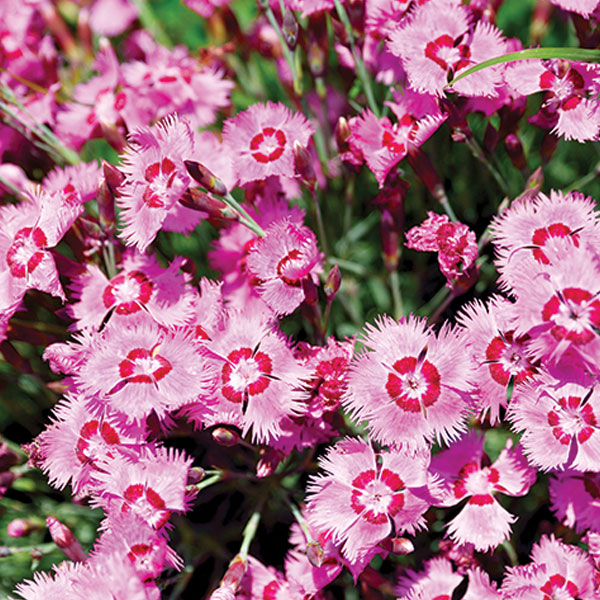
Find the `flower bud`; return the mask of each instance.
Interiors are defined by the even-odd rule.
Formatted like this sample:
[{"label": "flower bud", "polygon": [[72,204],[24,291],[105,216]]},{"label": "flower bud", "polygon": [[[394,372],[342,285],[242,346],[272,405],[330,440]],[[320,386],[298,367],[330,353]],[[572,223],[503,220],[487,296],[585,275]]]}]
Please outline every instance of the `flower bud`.
[{"label": "flower bud", "polygon": [[306,185],[309,190],[314,191],[317,185],[317,181],[312,159],[306,148],[297,140],[295,140],[293,149],[295,170],[302,182]]},{"label": "flower bud", "polygon": [[297,46],[299,27],[296,19],[292,11],[285,5],[282,18],[282,25],[281,29],[285,42],[292,51]]},{"label": "flower bud", "polygon": [[407,157],[411,167],[415,173],[421,180],[432,194],[436,197],[437,189],[441,187],[441,181],[436,171],[430,158],[420,149],[409,144],[409,149]]},{"label": "flower bud", "polygon": [[70,529],[52,516],[48,516],[46,522],[52,539],[55,543],[69,559],[75,562],[84,562],[88,559],[86,554]]},{"label": "flower bud", "polygon": [[491,154],[495,151],[497,145],[499,140],[499,136],[498,132],[494,126],[488,121],[484,135],[483,142],[483,146],[486,151]]},{"label": "flower bud", "polygon": [[517,135],[511,132],[506,138],[504,143],[507,154],[513,165],[518,169],[522,171],[527,168],[527,163],[522,144]]},{"label": "flower bud", "polygon": [[118,189],[123,183],[125,179],[124,174],[114,165],[106,161],[102,161],[102,167],[104,178],[112,193],[115,197],[119,197]]},{"label": "flower bud", "polygon": [[318,301],[318,294],[317,289],[311,277],[309,276],[302,279],[302,285],[305,297],[304,300],[305,303],[312,306],[316,305]]},{"label": "flower bud", "polygon": [[225,185],[215,174],[202,164],[195,161],[185,160],[184,163],[187,170],[191,177],[209,192],[222,197],[227,195],[228,191]]},{"label": "flower bud", "polygon": [[326,281],[324,287],[324,292],[328,302],[332,301],[336,295],[340,287],[341,283],[341,273],[339,268],[336,263],[332,268],[327,276]]},{"label": "flower bud", "polygon": [[387,271],[391,273],[396,270],[398,266],[400,253],[399,238],[399,234],[394,225],[393,219],[388,209],[383,209],[380,224],[380,235],[384,264]]},{"label": "flower bud", "polygon": [[543,164],[547,164],[551,159],[558,144],[559,138],[554,134],[550,132],[546,132],[541,142],[540,149],[540,153]]},{"label": "flower bud", "polygon": [[235,590],[238,588],[247,570],[247,561],[238,553],[230,563],[226,572],[221,582],[221,587],[229,587]]},{"label": "flower bud", "polygon": [[319,568],[323,565],[324,559],[324,552],[322,547],[318,541],[312,541],[307,544],[306,556],[308,560],[313,567]]},{"label": "flower bud", "polygon": [[230,447],[234,446],[238,444],[240,438],[238,433],[230,429],[223,427],[218,427],[212,431],[212,436],[215,442],[221,446]]},{"label": "flower bud", "polygon": [[348,143],[348,139],[351,134],[351,129],[346,117],[340,116],[336,125],[335,132],[335,138],[337,147],[340,152],[348,151],[349,148]]},{"label": "flower bud", "polygon": [[410,539],[402,537],[396,537],[389,540],[390,551],[395,554],[400,555],[407,555],[412,553],[415,549],[413,544]]},{"label": "flower bud", "polygon": [[195,485],[200,482],[204,479],[206,474],[204,470],[200,467],[193,467],[188,470],[188,473],[186,485]]},{"label": "flower bud", "polygon": [[100,225],[106,234],[110,234],[114,233],[115,227],[115,207],[113,194],[108,184],[105,180],[100,183],[96,197],[98,209],[99,221]]},{"label": "flower bud", "polygon": [[264,478],[274,473],[284,455],[278,450],[270,448],[262,451],[262,455],[257,464],[256,471],[256,476],[259,478]]},{"label": "flower bud", "polygon": [[19,461],[18,455],[14,451],[10,449],[6,443],[0,443],[0,471],[6,470],[16,465]]},{"label": "flower bud", "polygon": [[39,528],[36,524],[31,521],[27,519],[18,518],[11,521],[7,526],[7,532],[8,536],[15,538],[19,538],[27,536],[34,531]]}]

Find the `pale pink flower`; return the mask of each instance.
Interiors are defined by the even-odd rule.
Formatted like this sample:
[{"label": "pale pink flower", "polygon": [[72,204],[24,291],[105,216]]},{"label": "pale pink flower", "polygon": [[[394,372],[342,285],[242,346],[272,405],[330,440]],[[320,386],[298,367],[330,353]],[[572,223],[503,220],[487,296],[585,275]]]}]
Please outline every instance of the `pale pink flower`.
[{"label": "pale pink flower", "polygon": [[138,15],[138,11],[134,2],[127,0],[96,0],[91,4],[89,19],[90,26],[94,32],[100,35],[111,37],[121,34],[134,22]]},{"label": "pale pink flower", "polygon": [[61,196],[66,204],[74,206],[85,203],[95,198],[98,191],[99,184],[103,176],[100,167],[95,163],[82,163],[78,165],[71,165],[63,168],[57,167],[47,174],[42,183],[43,189],[50,194],[57,194]]},{"label": "pale pink flower", "polygon": [[73,583],[79,573],[84,573],[87,568],[86,563],[76,563],[69,561],[65,561],[54,567],[54,573],[52,574],[37,571],[33,575],[33,579],[18,584],[15,591],[19,596],[25,600],[39,600],[43,598],[45,600],[77,600],[80,598],[74,589]]},{"label": "pale pink flower", "polygon": [[388,317],[379,318],[374,325],[367,325],[364,346],[369,349],[358,356],[350,370],[347,398],[344,403],[357,421],[367,420],[373,437],[381,443],[411,447],[422,447],[434,440],[448,443],[465,430],[464,418],[470,405],[469,394],[471,390],[470,375],[472,367],[469,355],[463,351],[459,334],[448,326],[443,326],[437,337],[424,320],[411,316],[398,322]]},{"label": "pale pink flower", "polygon": [[293,148],[295,142],[299,142],[301,146],[306,147],[314,131],[312,126],[301,113],[294,113],[283,104],[267,102],[267,104],[257,103],[234,117],[225,121],[223,127],[223,139],[231,154],[235,173],[241,185],[273,175],[289,178],[295,177],[294,157]]},{"label": "pale pink flower", "polygon": [[591,384],[584,381],[579,383],[556,380],[547,375],[541,382],[528,384],[520,387],[515,394],[506,416],[513,424],[515,430],[522,433],[521,442],[532,464],[543,470],[558,468],[571,468],[582,471],[600,471],[600,430],[598,421],[600,417],[600,392]]},{"label": "pale pink flower", "polygon": [[297,225],[286,219],[272,223],[266,230],[264,237],[258,239],[249,252],[246,263],[249,272],[257,281],[257,292],[269,307],[278,314],[288,314],[294,311],[304,300],[303,280],[310,278],[317,283],[323,257],[318,248],[315,234],[306,226]]},{"label": "pale pink flower", "polygon": [[304,591],[297,583],[286,580],[285,576],[274,568],[265,566],[256,558],[249,556],[248,559],[247,570],[243,580],[239,596],[248,600],[304,600],[305,596]]},{"label": "pale pink flower", "polygon": [[[411,87],[420,92],[442,95],[449,80],[474,65],[506,53],[506,41],[496,27],[482,20],[473,26],[469,10],[457,0],[431,0],[417,7],[389,34],[388,49],[401,59]],[[503,67],[498,65],[475,73],[454,84],[451,88],[463,96],[495,96],[503,82],[502,77]]]},{"label": "pale pink flower", "polygon": [[438,504],[445,506],[452,506],[468,498],[467,502],[457,516],[448,523],[448,531],[452,540],[458,544],[472,543],[476,550],[485,552],[493,549],[508,538],[511,524],[516,521],[516,517],[503,508],[495,497],[496,492],[512,496],[524,496],[536,480],[536,471],[530,467],[522,454],[519,446],[513,447],[513,441],[509,439],[496,461],[489,466],[484,466],[486,457],[483,450],[484,438],[473,431],[461,440],[433,457],[431,463],[431,471],[442,478],[445,488]]},{"label": "pale pink flower", "polygon": [[226,318],[226,314],[223,299],[222,291],[223,283],[214,281],[207,278],[202,278],[199,283],[200,293],[194,295],[193,306],[193,315],[185,325],[184,329],[192,338],[201,343],[205,340],[211,339],[215,336],[223,329]]},{"label": "pale pink flower", "polygon": [[398,581],[395,591],[398,596],[397,600],[423,600],[437,598],[451,598],[454,590],[463,580],[463,576],[453,570],[452,562],[446,558],[437,557],[425,562],[424,569],[417,572],[410,569],[403,570],[402,574]]},{"label": "pale pink flower", "polygon": [[554,473],[551,477],[549,483],[550,502],[552,510],[565,526],[569,527],[582,534],[588,531],[600,531],[600,474],[592,472],[583,473],[570,470],[560,473]]},{"label": "pale pink flower", "polygon": [[491,581],[489,575],[478,567],[468,570],[468,576],[469,582],[467,590],[462,600],[507,600],[506,596],[498,589],[498,585],[495,581]]},{"label": "pale pink flower", "polygon": [[534,544],[531,556],[533,562],[524,566],[508,567],[500,590],[510,598],[515,598],[531,600],[546,600],[550,598],[559,598],[585,600],[592,600],[598,597],[598,591],[595,582],[593,563],[587,554],[576,546],[566,544],[556,539],[552,536],[543,536],[538,544]]},{"label": "pale pink flower", "polygon": [[598,0],[549,0],[555,5],[567,11],[575,12],[585,17],[587,17],[597,8],[599,3]]},{"label": "pale pink flower", "polygon": [[429,453],[411,455],[397,451],[382,452],[377,455],[370,445],[360,439],[346,438],[335,445],[319,463],[326,473],[312,478],[308,486],[308,518],[318,529],[329,533],[333,542],[341,545],[341,553],[350,564],[360,561],[393,532],[392,524],[396,533],[413,533],[425,525],[423,515],[430,505],[418,495],[426,489],[428,481],[426,469],[429,461]]}]

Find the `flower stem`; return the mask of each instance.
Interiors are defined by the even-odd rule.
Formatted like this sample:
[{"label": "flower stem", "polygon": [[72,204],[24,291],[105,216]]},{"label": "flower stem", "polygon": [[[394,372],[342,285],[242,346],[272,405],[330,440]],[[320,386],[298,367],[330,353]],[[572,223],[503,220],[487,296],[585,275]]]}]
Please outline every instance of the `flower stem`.
[{"label": "flower stem", "polygon": [[242,543],[241,544],[239,554],[244,560],[247,558],[250,545],[252,541],[255,536],[261,516],[260,508],[252,514],[245,527],[243,533]]},{"label": "flower stem", "polygon": [[224,196],[222,198],[223,202],[238,213],[242,217],[240,221],[253,232],[260,237],[264,237],[265,233],[261,226],[256,222],[236,199],[229,192]]}]

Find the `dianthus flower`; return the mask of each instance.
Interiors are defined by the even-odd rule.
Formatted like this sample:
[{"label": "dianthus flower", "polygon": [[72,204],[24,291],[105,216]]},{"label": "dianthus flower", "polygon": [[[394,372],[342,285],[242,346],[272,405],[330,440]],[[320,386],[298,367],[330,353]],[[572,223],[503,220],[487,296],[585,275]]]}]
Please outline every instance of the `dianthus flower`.
[{"label": "dianthus flower", "polygon": [[[473,26],[469,9],[457,0],[431,0],[417,7],[402,20],[396,29],[389,34],[388,49],[400,58],[410,84],[416,91],[442,95],[449,80],[476,64],[506,53],[506,41],[495,26],[482,21]],[[452,89],[463,96],[495,96],[502,83],[503,66],[497,66],[479,71],[453,84]]]},{"label": "dianthus flower", "polygon": [[418,495],[426,492],[428,483],[427,468],[429,453],[412,455],[399,451],[382,452],[377,455],[370,445],[360,439],[346,438],[332,447],[319,463],[326,473],[312,478],[308,486],[308,507],[310,520],[317,528],[330,534],[333,542],[341,546],[341,553],[349,563],[363,562],[366,556],[371,556],[377,545],[394,531],[398,533],[413,533],[424,526],[423,515],[430,505]]},{"label": "dianthus flower", "polygon": [[551,477],[549,483],[549,491],[552,510],[565,526],[569,527],[582,534],[588,531],[600,531],[600,473],[588,472],[584,473],[570,470],[560,473],[554,473]]},{"label": "dianthus flower", "polygon": [[512,496],[524,496],[535,481],[536,473],[528,464],[518,445],[514,447],[510,438],[496,461],[489,466],[484,466],[485,457],[483,449],[484,438],[472,432],[461,440],[433,457],[431,463],[431,471],[442,478],[445,485],[445,492],[439,505],[453,506],[463,500],[469,499],[458,515],[448,523],[448,529],[451,539],[458,544],[472,543],[477,551],[489,551],[506,540],[510,533],[510,525],[516,521],[516,517],[504,509],[494,496],[497,492]]},{"label": "dianthus flower", "polygon": [[597,8],[599,4],[598,0],[549,0],[555,5],[567,11],[575,12],[585,17],[587,17]]},{"label": "dianthus flower", "polygon": [[456,438],[465,427],[463,421],[470,406],[469,395],[471,389],[470,376],[472,367],[469,355],[463,351],[458,333],[447,326],[442,327],[437,337],[426,325],[426,320],[411,316],[398,322],[388,317],[382,317],[373,325],[367,325],[364,344],[369,350],[361,353],[351,366],[348,385],[348,394],[344,404],[358,421],[368,420],[373,437],[384,444],[422,447],[434,440],[448,442]]},{"label": "dianthus flower", "polygon": [[266,304],[277,314],[289,314],[301,304],[305,296],[302,283],[307,277],[317,281],[317,275],[321,269],[322,255],[317,246],[316,236],[308,227],[294,224],[286,219],[271,224],[265,232],[265,236],[259,239],[252,247],[247,258],[247,269],[257,282],[257,291]]},{"label": "dianthus flower", "polygon": [[538,544],[534,545],[531,556],[534,562],[524,566],[508,567],[501,589],[509,598],[527,598],[527,600],[547,600],[551,598],[586,600],[592,600],[598,597],[595,582],[593,563],[584,551],[575,546],[566,544],[556,539],[552,536],[543,536]]},{"label": "dianthus flower", "polygon": [[267,104],[257,103],[234,117],[225,121],[223,127],[223,139],[231,154],[235,173],[241,185],[273,175],[289,178],[295,175],[293,144],[298,141],[302,147],[306,147],[314,131],[313,127],[301,113],[294,113],[283,104],[267,102]]},{"label": "dianthus flower", "polygon": [[522,432],[521,442],[531,462],[540,469],[567,468],[583,471],[600,471],[600,392],[591,384],[568,382],[547,376],[542,381],[525,385],[519,388],[512,399],[507,416],[516,431]]}]

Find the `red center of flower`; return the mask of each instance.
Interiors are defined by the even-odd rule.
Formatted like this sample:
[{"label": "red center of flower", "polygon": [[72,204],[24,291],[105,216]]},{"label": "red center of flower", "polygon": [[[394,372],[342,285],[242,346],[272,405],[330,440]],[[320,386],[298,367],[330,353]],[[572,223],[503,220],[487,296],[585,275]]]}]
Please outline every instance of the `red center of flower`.
[{"label": "red center of flower", "polygon": [[156,383],[165,377],[172,369],[172,364],[165,358],[157,353],[160,346],[158,343],[153,349],[137,348],[133,349],[127,354],[126,358],[119,363],[119,372],[122,378],[126,379],[131,383]]},{"label": "red center of flower", "polygon": [[593,339],[595,334],[594,329],[600,327],[600,301],[588,291],[578,288],[565,288],[560,292],[556,292],[544,306],[542,312],[542,319],[553,324],[550,330],[553,337],[559,341],[565,339],[580,345],[588,343]]},{"label": "red center of flower", "polygon": [[[558,598],[564,599],[569,598],[577,598],[579,593],[578,587],[571,581],[566,579],[562,574],[554,574],[548,579],[540,589],[544,593],[543,600],[554,600]],[[563,592],[558,595],[557,592]]]},{"label": "red center of flower", "polygon": [[149,184],[145,189],[142,196],[144,203],[151,208],[162,208],[166,204],[160,196],[168,191],[172,186],[177,174],[176,166],[170,159],[165,157],[162,161],[151,164],[145,170],[144,177]]},{"label": "red center of flower", "polygon": [[128,273],[119,275],[113,278],[103,292],[102,299],[105,307],[109,309],[116,304],[116,313],[122,315],[128,315],[139,311],[149,300],[152,294],[153,284],[142,271],[133,271]]},{"label": "red center of flower", "polygon": [[306,263],[300,250],[296,249],[291,249],[278,263],[276,269],[277,275],[288,285],[296,287],[300,286],[302,278],[307,274]]},{"label": "red center of flower", "polygon": [[273,580],[264,587],[262,596],[263,600],[276,600],[278,592],[280,588],[280,584],[277,580]]},{"label": "red center of flower", "polygon": [[324,410],[335,410],[339,407],[342,396],[346,388],[345,376],[348,362],[344,357],[334,357],[333,359],[320,362],[316,368],[315,375],[311,382],[316,393],[320,398],[322,406]]},{"label": "red center of flower", "polygon": [[458,476],[453,485],[453,493],[458,500],[470,495],[469,504],[480,506],[492,504],[495,501],[491,493],[496,490],[501,490],[505,489],[498,485],[500,478],[498,470],[493,467],[486,467],[482,468],[478,462],[471,462],[464,465],[459,471]]},{"label": "red center of flower", "polygon": [[261,131],[252,138],[250,142],[250,148],[252,157],[258,162],[263,164],[274,161],[280,158],[284,151],[287,140],[285,133],[282,130],[271,127],[264,127]]},{"label": "red center of flower", "polygon": [[425,48],[425,56],[433,61],[445,71],[451,70],[455,72],[468,66],[470,62],[471,51],[468,45],[460,43],[462,36],[454,39],[447,33],[438,37],[436,40],[428,42]]},{"label": "red center of flower", "polygon": [[554,408],[547,413],[547,421],[551,428],[554,436],[561,444],[569,446],[574,435],[579,443],[584,443],[596,432],[597,420],[592,407],[590,403],[583,404],[581,397],[573,396],[560,398]]},{"label": "red center of flower", "polygon": [[249,347],[243,347],[231,352],[227,357],[227,361],[223,366],[221,376],[223,396],[232,402],[239,403],[244,401],[246,395],[252,396],[263,393],[270,384],[270,376],[272,372],[272,360],[266,353],[259,351],[253,352]]},{"label": "red center of flower", "polygon": [[148,523],[156,529],[158,529],[166,523],[170,517],[171,512],[167,509],[164,501],[160,495],[150,487],[142,484],[133,484],[126,488],[123,494],[124,500],[122,507],[122,512],[128,512],[132,510],[137,514],[144,518]]},{"label": "red center of flower", "polygon": [[386,385],[386,390],[391,399],[404,411],[418,413],[424,408],[431,406],[436,402],[440,394],[440,376],[438,370],[433,364],[426,360],[419,365],[416,357],[404,357],[394,363],[393,368],[395,372],[389,373]]},{"label": "red center of flower", "polygon": [[73,184],[69,182],[64,186],[62,191],[64,196],[64,203],[71,206],[75,206],[79,204],[79,195]]},{"label": "red center of flower", "polygon": [[33,228],[27,227],[19,230],[13,238],[13,242],[6,254],[6,262],[13,277],[20,278],[25,278],[28,274],[32,273],[41,262],[44,256],[44,249],[48,244],[46,236],[41,228],[37,227]]},{"label": "red center of flower", "polygon": [[579,245],[579,237],[577,233],[572,231],[568,226],[562,223],[555,223],[545,227],[536,229],[532,236],[532,243],[537,247],[533,249],[534,258],[539,262],[543,264],[549,264],[550,262],[546,255],[544,253],[541,248],[545,245],[549,238],[564,238],[568,237],[577,248]]},{"label": "red center of flower", "polygon": [[95,463],[98,458],[113,458],[114,456],[109,447],[120,444],[120,438],[116,430],[107,421],[100,424],[98,420],[92,420],[87,422],[81,427],[79,436],[75,450],[78,460],[83,464],[88,464],[94,468],[99,470]]},{"label": "red center of flower", "polygon": [[514,331],[511,330],[501,335],[494,337],[489,344],[486,350],[486,361],[492,378],[498,383],[503,386],[507,386],[512,376],[515,385],[521,383],[536,373],[537,369],[530,361],[525,350],[525,344],[529,339],[528,335],[521,336],[513,339]]},{"label": "red center of flower", "polygon": [[556,105],[563,110],[567,111],[576,108],[581,102],[585,94],[585,82],[583,77],[575,68],[571,68],[560,76],[557,76],[550,71],[545,71],[540,77],[540,87],[550,92],[546,105]]},{"label": "red center of flower", "polygon": [[394,517],[403,507],[405,502],[403,492],[405,485],[399,476],[388,469],[384,469],[377,477],[375,470],[371,469],[359,474],[352,482],[351,506],[354,511],[367,521],[374,524],[382,524],[387,522],[389,517]]}]

